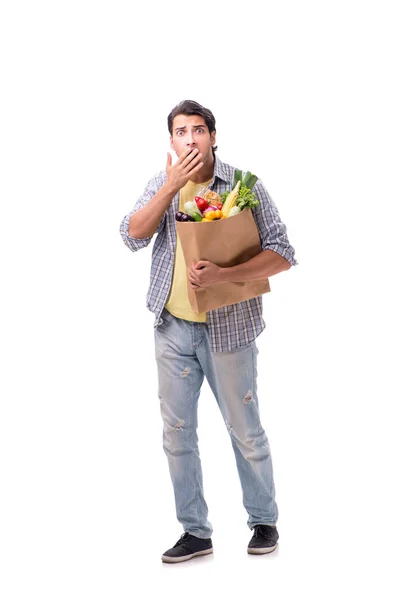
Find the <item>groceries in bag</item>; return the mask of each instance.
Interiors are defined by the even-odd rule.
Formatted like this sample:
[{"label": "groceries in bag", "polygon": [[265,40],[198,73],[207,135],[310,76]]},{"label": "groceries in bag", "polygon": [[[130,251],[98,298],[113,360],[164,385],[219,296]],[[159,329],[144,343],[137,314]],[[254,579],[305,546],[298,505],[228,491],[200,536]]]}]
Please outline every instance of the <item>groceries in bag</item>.
[{"label": "groceries in bag", "polygon": [[241,170],[235,170],[234,179],[234,185],[233,189],[220,195],[214,191],[205,189],[191,201],[186,202],[184,206],[184,212],[178,211],[175,216],[176,221],[183,222],[206,222],[215,221],[236,216],[245,208],[253,208],[260,203],[252,190],[258,178],[250,172],[247,172],[244,178]]}]

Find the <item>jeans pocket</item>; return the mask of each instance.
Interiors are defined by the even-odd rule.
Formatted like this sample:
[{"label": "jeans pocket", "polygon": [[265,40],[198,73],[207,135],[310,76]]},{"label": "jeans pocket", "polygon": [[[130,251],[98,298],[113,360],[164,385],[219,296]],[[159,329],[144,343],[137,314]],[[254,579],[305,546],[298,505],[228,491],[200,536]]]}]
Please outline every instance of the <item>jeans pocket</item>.
[{"label": "jeans pocket", "polygon": [[161,324],[157,326],[157,329],[162,330],[166,328],[172,321],[174,317],[171,313],[170,313],[164,308],[160,316],[160,318],[163,322]]}]

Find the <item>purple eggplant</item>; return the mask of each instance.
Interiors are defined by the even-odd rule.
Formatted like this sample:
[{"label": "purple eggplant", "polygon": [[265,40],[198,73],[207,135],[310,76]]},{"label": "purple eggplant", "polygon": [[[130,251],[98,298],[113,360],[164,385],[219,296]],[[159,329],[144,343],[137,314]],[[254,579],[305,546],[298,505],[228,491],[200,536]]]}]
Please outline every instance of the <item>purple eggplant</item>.
[{"label": "purple eggplant", "polygon": [[181,222],[187,222],[192,221],[193,223],[194,219],[191,216],[185,213],[184,212],[181,218]]},{"label": "purple eggplant", "polygon": [[182,217],[184,213],[180,211],[177,211],[175,217],[176,221],[181,221],[182,219]]}]

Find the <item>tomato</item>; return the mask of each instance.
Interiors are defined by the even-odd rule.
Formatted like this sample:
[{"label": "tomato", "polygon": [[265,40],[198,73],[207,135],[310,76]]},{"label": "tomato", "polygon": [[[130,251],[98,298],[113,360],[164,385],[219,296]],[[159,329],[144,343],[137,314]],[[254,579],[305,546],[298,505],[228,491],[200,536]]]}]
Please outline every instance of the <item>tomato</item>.
[{"label": "tomato", "polygon": [[200,211],[204,211],[205,209],[209,207],[207,200],[199,196],[195,196],[195,201]]},{"label": "tomato", "polygon": [[223,203],[218,202],[216,206],[217,206],[217,209],[221,210],[223,206]]}]

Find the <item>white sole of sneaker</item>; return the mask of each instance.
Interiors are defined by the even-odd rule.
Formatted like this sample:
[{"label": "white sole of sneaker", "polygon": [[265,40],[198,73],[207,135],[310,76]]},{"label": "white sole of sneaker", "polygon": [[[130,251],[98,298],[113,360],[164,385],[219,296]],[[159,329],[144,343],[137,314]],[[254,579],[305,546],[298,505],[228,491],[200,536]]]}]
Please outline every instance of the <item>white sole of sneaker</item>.
[{"label": "white sole of sneaker", "polygon": [[186,556],[178,557],[171,557],[163,555],[161,557],[163,562],[172,563],[174,563],[186,561],[191,559],[195,557],[209,554],[213,553],[213,548],[212,548],[201,551]]},{"label": "white sole of sneaker", "polygon": [[259,555],[260,554],[265,554],[273,552],[276,549],[277,545],[277,543],[275,546],[266,548],[248,548],[247,551],[250,554],[255,554]]}]

